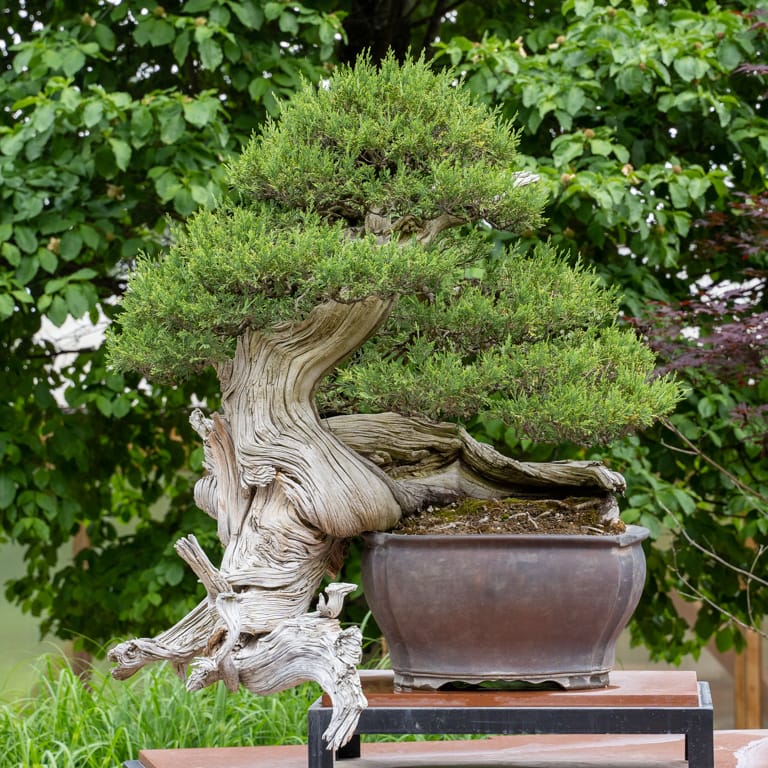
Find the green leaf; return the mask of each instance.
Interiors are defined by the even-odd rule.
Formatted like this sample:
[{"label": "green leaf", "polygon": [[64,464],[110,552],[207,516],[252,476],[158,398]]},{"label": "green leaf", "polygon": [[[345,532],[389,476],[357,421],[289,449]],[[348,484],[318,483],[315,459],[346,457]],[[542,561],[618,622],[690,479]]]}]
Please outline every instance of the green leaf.
[{"label": "green leaf", "polygon": [[56,295],[53,299],[50,307],[47,313],[47,316],[52,323],[57,327],[61,327],[67,319],[68,315],[67,305],[61,295]]},{"label": "green leaf", "polygon": [[91,280],[97,276],[98,272],[92,268],[88,267],[84,267],[77,270],[69,276],[69,281],[87,281]]},{"label": "green leaf", "polygon": [[691,515],[696,509],[696,501],[691,495],[680,488],[675,487],[672,488],[672,492],[680,508],[687,515]]},{"label": "green leaf", "polygon": [[687,189],[679,182],[675,179],[669,183],[669,194],[673,207],[681,209],[687,207],[689,200],[689,195]]},{"label": "green leaf", "polygon": [[16,495],[16,483],[6,474],[0,474],[0,509],[6,509],[12,504]]},{"label": "green leaf", "polygon": [[20,225],[15,226],[15,236],[16,242],[21,250],[29,254],[34,253],[38,247],[38,240],[31,228]]},{"label": "green leaf", "polygon": [[39,492],[35,494],[35,498],[38,508],[44,511],[46,517],[50,520],[55,519],[58,509],[58,505],[54,496],[48,493]]},{"label": "green leaf", "polygon": [[125,388],[125,377],[120,374],[110,373],[105,378],[104,382],[109,389],[114,392],[119,393],[123,392]]},{"label": "green leaf", "polygon": [[279,18],[278,25],[281,31],[290,34],[296,34],[299,28],[298,21],[295,15],[289,11],[284,11]]},{"label": "green leaf", "polygon": [[705,177],[699,177],[697,178],[692,178],[689,184],[688,189],[691,199],[703,203],[704,195],[711,185],[711,183],[709,179]]},{"label": "green leaf", "polygon": [[7,134],[0,140],[0,152],[9,157],[13,157],[19,154],[25,144],[26,136],[22,130],[17,130],[15,133]]},{"label": "green leaf", "polygon": [[208,206],[213,203],[213,196],[207,187],[193,183],[190,186],[190,191],[193,199],[199,204]]},{"label": "green leaf", "polygon": [[681,78],[687,82],[689,82],[695,79],[697,75],[697,61],[694,57],[688,56],[683,56],[685,57],[676,58],[673,63],[674,68]]},{"label": "green leaf", "polygon": [[628,149],[624,146],[620,144],[613,144],[612,149],[613,153],[619,162],[623,164],[628,162],[630,158],[630,154]]},{"label": "green leaf", "polygon": [[21,261],[21,253],[18,247],[9,242],[4,242],[0,248],[0,253],[8,262],[12,267],[18,267]]},{"label": "green leaf", "polygon": [[99,45],[102,49],[110,52],[115,50],[116,44],[116,38],[109,26],[99,23],[94,28],[94,35]]},{"label": "green leaf", "polygon": [[30,220],[37,216],[43,209],[45,202],[44,196],[39,195],[35,195],[30,192],[26,194],[18,194],[14,195],[14,205],[16,209],[16,218],[24,220]]},{"label": "green leaf", "polygon": [[90,128],[99,123],[103,115],[103,104],[99,101],[91,101],[85,105],[83,112],[83,121],[86,126]]},{"label": "green leaf", "polygon": [[270,89],[265,92],[262,100],[265,107],[270,116],[275,117],[280,113],[280,103],[275,95],[274,90]]},{"label": "green leaf", "polygon": [[98,395],[95,399],[95,403],[97,408],[104,416],[108,418],[112,416],[112,400],[102,395]]},{"label": "green leaf", "polygon": [[17,289],[11,292],[11,295],[21,304],[34,304],[34,300],[29,291],[25,290]]},{"label": "green leaf", "polygon": [[691,215],[684,211],[672,211],[672,218],[676,230],[681,237],[686,237],[690,231]]},{"label": "green leaf", "polygon": [[132,152],[130,145],[124,141],[119,139],[110,138],[109,143],[112,149],[115,159],[115,161],[119,169],[124,171],[127,170],[130,160]]},{"label": "green leaf", "polygon": [[176,39],[172,49],[174,57],[179,65],[182,65],[185,61],[187,57],[190,44],[190,35],[188,30],[184,30]]},{"label": "green leaf", "polygon": [[240,3],[234,2],[230,2],[230,7],[241,23],[246,27],[256,30],[260,29],[264,19],[264,16],[260,9],[250,0]]},{"label": "green leaf", "polygon": [[4,293],[0,295],[0,319],[6,319],[14,314],[15,306],[15,302],[11,295]]},{"label": "green leaf", "polygon": [[329,22],[324,20],[319,27],[318,34],[321,42],[327,45],[331,45],[334,44],[337,31],[335,27]]},{"label": "green leaf", "polygon": [[73,318],[78,319],[87,313],[89,308],[89,303],[81,285],[69,283],[64,290],[64,296],[69,313]]},{"label": "green leaf", "polygon": [[210,26],[204,24],[194,26],[194,39],[197,44],[201,43],[205,40],[212,38],[214,36],[215,30]]},{"label": "green leaf", "polygon": [[172,586],[176,586],[181,583],[185,574],[185,570],[181,563],[171,562],[165,570],[164,574],[166,583]]},{"label": "green leaf", "polygon": [[190,123],[198,127],[202,127],[209,123],[215,116],[218,108],[216,101],[208,97],[203,99],[196,99],[190,102],[184,103],[183,110],[185,119]]},{"label": "green leaf", "polygon": [[283,12],[285,6],[279,2],[269,2],[264,5],[264,16],[269,22],[280,17]]},{"label": "green leaf", "polygon": [[225,28],[228,26],[231,19],[231,14],[226,6],[221,4],[217,4],[212,6],[209,17],[209,22],[212,26]]},{"label": "green leaf", "polygon": [[44,103],[37,108],[33,114],[32,119],[32,124],[36,131],[41,133],[47,130],[53,123],[55,119],[55,108],[53,104],[49,103]]},{"label": "green leaf", "polygon": [[16,280],[22,285],[27,285],[35,276],[39,268],[39,262],[36,255],[30,255],[32,256],[23,257],[16,271]]},{"label": "green leaf", "polygon": [[175,37],[175,31],[172,25],[161,19],[153,19],[148,22],[150,24],[149,35],[149,40],[153,47],[157,47],[169,44]]},{"label": "green leaf", "polygon": [[131,412],[132,407],[130,399],[124,396],[120,396],[113,401],[112,410],[112,416],[115,418],[123,418]]},{"label": "green leaf", "polygon": [[154,180],[155,189],[158,195],[163,202],[170,200],[178,193],[182,186],[179,180],[172,171],[166,171]]},{"label": "green leaf", "polygon": [[208,38],[200,42],[198,46],[203,67],[208,70],[216,70],[223,60],[223,52],[218,42],[212,38]]},{"label": "green leaf", "polygon": [[270,81],[268,78],[260,77],[252,79],[248,87],[249,95],[254,102],[260,102],[270,85]]},{"label": "green leaf", "polygon": [[59,64],[67,77],[72,77],[86,64],[86,58],[82,51],[77,48],[72,47],[65,50],[60,56]]},{"label": "green leaf", "polygon": [[166,144],[175,144],[184,133],[185,129],[185,125],[180,107],[175,106],[172,110],[165,110],[160,117],[160,126],[161,130],[160,135],[161,141]]},{"label": "green leaf", "polygon": [[70,112],[77,110],[82,100],[79,90],[73,87],[64,88],[60,93],[60,103]]},{"label": "green leaf", "polygon": [[726,626],[717,632],[715,636],[715,645],[719,652],[724,653],[728,651],[733,647],[734,641],[734,631],[732,627]]},{"label": "green leaf", "polygon": [[567,165],[574,159],[582,155],[584,150],[584,144],[582,135],[570,136],[559,137],[552,142],[552,154],[555,167],[561,167]]},{"label": "green leaf", "polygon": [[594,0],[575,0],[574,5],[574,10],[576,15],[580,17],[584,17],[588,15],[594,6]]},{"label": "green leaf", "polygon": [[189,14],[198,13],[210,10],[210,9],[213,4],[214,0],[189,0],[184,6],[184,12]]},{"label": "green leaf", "polygon": [[23,48],[13,57],[12,62],[13,71],[17,73],[21,73],[28,67],[35,52],[33,48],[31,46]]},{"label": "green leaf", "polygon": [[131,133],[140,138],[146,137],[152,129],[153,125],[152,115],[149,109],[142,105],[135,109],[131,117]]},{"label": "green leaf", "polygon": [[725,40],[718,46],[717,53],[718,60],[723,67],[728,70],[733,70],[742,63],[742,52],[738,45],[731,41]]},{"label": "green leaf", "polygon": [[589,142],[592,153],[598,155],[607,157],[611,154],[612,146],[610,142],[602,139],[593,139]]},{"label": "green leaf", "polygon": [[174,197],[174,208],[181,216],[186,217],[192,214],[196,210],[197,206],[189,189],[181,188]]},{"label": "green leaf", "polygon": [[628,94],[635,94],[640,92],[643,88],[645,81],[643,72],[636,66],[632,66],[621,70],[616,78],[616,83],[620,90]]},{"label": "green leaf", "polygon": [[80,225],[79,232],[86,246],[92,249],[97,249],[101,242],[101,238],[97,230],[90,226],[86,225]]},{"label": "green leaf", "polygon": [[55,253],[45,247],[38,250],[38,259],[41,267],[50,274],[54,273],[58,264],[58,259]]},{"label": "green leaf", "polygon": [[66,261],[72,261],[79,255],[83,245],[83,240],[80,234],[71,231],[64,234],[61,239],[59,253],[62,259]]},{"label": "green leaf", "polygon": [[584,105],[586,101],[586,97],[583,91],[580,89],[571,87],[568,92],[565,101],[564,106],[567,112],[572,116],[576,116]]}]

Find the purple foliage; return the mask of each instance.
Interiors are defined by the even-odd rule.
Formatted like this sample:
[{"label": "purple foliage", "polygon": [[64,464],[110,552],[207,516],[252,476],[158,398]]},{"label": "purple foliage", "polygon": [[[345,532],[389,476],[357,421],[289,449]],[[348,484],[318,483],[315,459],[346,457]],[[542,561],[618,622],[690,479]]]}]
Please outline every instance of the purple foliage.
[{"label": "purple foliage", "polygon": [[749,195],[735,193],[735,200],[728,211],[712,211],[696,224],[699,235],[694,249],[700,260],[708,260],[718,281],[704,280],[693,285],[690,299],[676,303],[652,302],[646,315],[632,322],[659,357],[659,373],[674,372],[697,388],[705,386],[707,381],[727,386],[738,405],[730,413],[731,420],[750,432],[768,454],[768,407],[758,395],[759,383],[766,378],[766,362],[768,358],[768,193]]}]

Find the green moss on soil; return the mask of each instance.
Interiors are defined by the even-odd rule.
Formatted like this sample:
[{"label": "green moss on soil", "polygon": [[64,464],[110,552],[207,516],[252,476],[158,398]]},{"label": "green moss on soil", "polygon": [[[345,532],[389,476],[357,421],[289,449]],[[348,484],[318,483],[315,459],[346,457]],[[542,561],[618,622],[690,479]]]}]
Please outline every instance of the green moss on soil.
[{"label": "green moss on soil", "polygon": [[568,497],[563,499],[527,499],[509,498],[489,500],[466,498],[440,508],[429,507],[418,514],[403,518],[392,533],[424,535],[429,534],[482,534],[495,533],[616,535],[621,533],[627,528],[621,520],[603,520],[608,504],[606,497]]}]

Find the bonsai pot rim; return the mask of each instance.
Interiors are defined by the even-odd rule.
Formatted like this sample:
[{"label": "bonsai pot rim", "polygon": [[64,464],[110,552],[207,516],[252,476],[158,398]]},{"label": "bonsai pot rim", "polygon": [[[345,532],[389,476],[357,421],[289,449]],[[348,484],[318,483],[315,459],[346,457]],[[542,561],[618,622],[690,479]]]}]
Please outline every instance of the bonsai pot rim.
[{"label": "bonsai pot rim", "polygon": [[390,538],[407,539],[414,546],[418,546],[417,542],[422,541],[424,545],[433,544],[437,541],[454,540],[458,543],[466,544],[479,539],[504,543],[511,539],[525,545],[543,541],[548,544],[571,543],[583,546],[606,547],[623,547],[630,546],[649,537],[651,531],[646,527],[635,525],[627,525],[625,531],[619,534],[558,534],[536,533],[493,533],[459,534],[444,533],[426,534],[396,533],[389,531],[370,531],[362,534],[363,539],[380,544]]}]

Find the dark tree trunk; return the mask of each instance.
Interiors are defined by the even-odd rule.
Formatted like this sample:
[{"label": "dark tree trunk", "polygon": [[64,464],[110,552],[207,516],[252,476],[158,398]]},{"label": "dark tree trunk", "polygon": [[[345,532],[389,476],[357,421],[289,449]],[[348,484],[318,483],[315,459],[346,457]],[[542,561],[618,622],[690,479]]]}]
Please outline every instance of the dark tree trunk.
[{"label": "dark tree trunk", "polygon": [[350,5],[350,11],[344,23],[349,42],[341,49],[340,58],[346,63],[353,63],[361,53],[369,53],[374,62],[380,62],[389,51],[393,51],[398,60],[402,61],[409,51],[416,55],[423,49],[429,47],[438,31],[443,15],[448,9],[457,7],[461,2],[450,3],[446,0],[436,0],[432,2],[420,2],[416,0],[353,0]]},{"label": "dark tree trunk", "polygon": [[391,48],[399,60],[403,59],[411,41],[411,27],[407,16],[408,10],[413,4],[410,0],[376,0],[369,2],[362,0],[355,0],[351,5],[352,9],[344,24],[348,37],[348,42],[341,52],[341,59],[352,64],[361,53],[369,52],[373,61],[380,61]]}]

